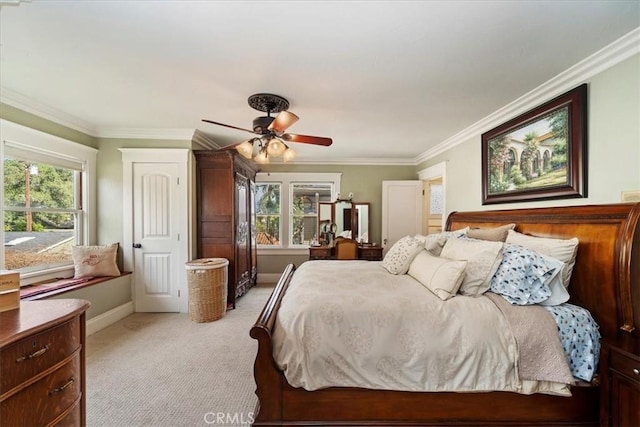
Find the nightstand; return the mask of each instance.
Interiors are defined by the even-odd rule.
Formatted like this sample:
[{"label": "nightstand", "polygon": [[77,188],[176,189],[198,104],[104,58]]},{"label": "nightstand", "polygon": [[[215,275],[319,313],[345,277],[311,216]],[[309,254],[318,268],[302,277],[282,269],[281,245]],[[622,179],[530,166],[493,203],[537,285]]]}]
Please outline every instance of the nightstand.
[{"label": "nightstand", "polygon": [[619,347],[603,343],[601,356],[602,362],[601,366],[605,369],[603,381],[603,406],[605,410],[601,419],[601,425],[620,426],[640,426],[640,356],[624,350]]},{"label": "nightstand", "polygon": [[383,259],[382,254],[383,249],[382,246],[364,245],[360,245],[358,250],[359,252],[359,259],[363,260],[374,261],[380,261]]},{"label": "nightstand", "polygon": [[324,260],[331,259],[333,255],[333,246],[313,246],[309,247],[309,260]]}]

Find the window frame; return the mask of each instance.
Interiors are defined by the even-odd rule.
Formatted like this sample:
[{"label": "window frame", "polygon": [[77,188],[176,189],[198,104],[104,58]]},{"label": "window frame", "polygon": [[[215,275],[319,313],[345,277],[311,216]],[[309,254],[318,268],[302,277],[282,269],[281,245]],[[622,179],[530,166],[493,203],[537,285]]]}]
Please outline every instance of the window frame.
[{"label": "window frame", "polygon": [[308,183],[328,183],[332,185],[332,193],[331,197],[334,201],[336,196],[340,191],[342,173],[286,172],[258,172],[255,179],[256,185],[260,184],[281,183],[280,208],[280,224],[281,232],[280,245],[257,245],[258,255],[270,254],[295,255],[308,254],[309,245],[295,245],[291,243],[290,222],[292,221],[293,213],[292,203],[293,201],[293,184]]},{"label": "window frame", "polygon": [[[96,177],[97,149],[2,119],[0,119],[0,154],[3,160],[0,172],[4,178],[4,165],[5,151],[17,151],[23,153],[31,153],[38,162],[59,165],[73,165],[75,169],[80,170],[80,184],[80,208],[82,212],[79,216],[77,225],[76,244],[91,244],[95,241],[96,231]],[[60,266],[28,272],[21,272],[21,286],[58,277],[72,277],[74,273],[73,263]],[[4,244],[0,248],[0,259],[4,267]],[[5,235],[3,227],[0,231],[0,236],[4,243]],[[1,198],[4,202],[4,184],[0,189]],[[0,207],[1,213],[4,217],[4,203]]]}]

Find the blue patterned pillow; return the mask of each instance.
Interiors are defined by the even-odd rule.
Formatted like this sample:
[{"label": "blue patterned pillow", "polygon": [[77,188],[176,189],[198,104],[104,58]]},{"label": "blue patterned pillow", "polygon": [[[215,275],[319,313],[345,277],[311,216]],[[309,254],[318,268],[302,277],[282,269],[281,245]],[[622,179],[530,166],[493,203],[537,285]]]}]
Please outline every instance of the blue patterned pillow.
[{"label": "blue patterned pillow", "polygon": [[547,283],[558,273],[558,266],[539,254],[522,246],[506,243],[503,248],[502,261],[491,280],[491,291],[502,296],[511,303],[517,305],[527,305],[536,304],[546,300],[551,296],[551,291]]}]

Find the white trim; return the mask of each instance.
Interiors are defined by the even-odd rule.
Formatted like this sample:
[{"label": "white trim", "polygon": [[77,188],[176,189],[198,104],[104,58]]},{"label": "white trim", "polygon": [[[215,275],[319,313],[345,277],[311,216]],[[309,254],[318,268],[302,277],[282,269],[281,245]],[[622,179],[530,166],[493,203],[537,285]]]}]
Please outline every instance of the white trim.
[{"label": "white trim", "polygon": [[[400,166],[415,166],[417,162],[412,158],[342,158],[338,160],[334,159],[324,159],[320,157],[308,158],[309,159],[302,157],[286,163],[290,164],[321,165],[369,165]],[[280,164],[282,163],[270,162],[274,164]]]},{"label": "white trim", "polygon": [[217,150],[223,148],[218,144],[216,143],[212,137],[205,133],[197,129],[193,133],[193,135],[191,139],[193,143],[198,145],[203,148],[211,150]]},{"label": "white trim", "polygon": [[640,52],[640,27],[639,27],[600,50],[527,93],[430,149],[417,156],[414,160],[416,165],[436,156],[521,114],[551,99],[611,67],[623,61]]},{"label": "white trim", "polygon": [[[442,179],[443,194],[442,195],[442,230],[445,230],[446,220],[448,216],[446,208],[446,161],[444,161],[418,171],[418,175],[419,179],[423,181],[427,181],[438,178]],[[429,215],[426,212],[425,215]]]},{"label": "white trim", "polygon": [[[78,230],[81,235],[83,244],[94,244],[96,239],[97,219],[96,199],[97,195],[97,149],[37,130],[2,119],[0,119],[0,155],[4,160],[5,150],[5,144],[63,159],[72,160],[82,165],[85,181],[82,186],[83,218]],[[45,277],[38,274],[25,274],[24,284],[32,283],[40,277]],[[0,191],[0,200],[4,200],[3,187]],[[4,175],[4,167],[0,165],[0,175]],[[0,233],[0,238],[4,241],[4,228]],[[0,250],[0,256],[4,254],[4,245]],[[43,272],[44,276],[50,272]],[[62,269],[67,270],[68,266]]]},{"label": "white trim", "polygon": [[191,140],[194,132],[194,128],[183,129],[185,128],[167,128],[163,129],[149,128],[98,128],[96,133],[94,136],[101,138],[137,139],[156,139],[179,140]]},{"label": "white trim", "polygon": [[0,102],[4,103],[47,120],[49,120],[58,124],[95,137],[98,131],[95,125],[50,106],[44,104],[5,87],[0,86]]},{"label": "white trim", "polygon": [[[191,216],[190,184],[188,170],[190,155],[190,149],[179,149],[119,148],[122,154],[123,174],[123,244],[124,266],[125,271],[133,271],[132,286],[135,286],[135,279],[133,251],[133,222],[134,218],[133,205],[133,163],[177,163],[179,168],[178,177],[182,183],[178,195],[179,199],[178,204],[183,207],[179,212],[181,228],[178,232],[181,237],[178,248],[178,255],[184,262],[188,262],[189,246],[190,238],[188,220]],[[188,305],[186,279],[186,275],[179,274],[180,279],[178,285],[180,292],[180,312],[188,313]]]},{"label": "white trim", "polygon": [[106,312],[87,320],[86,325],[86,336],[91,335],[134,313],[134,306],[132,301],[130,301]]},{"label": "white trim", "polygon": [[[260,255],[263,249],[278,255],[291,254],[299,254],[303,252],[308,253],[308,245],[292,245],[290,241],[290,232],[289,228],[291,216],[291,184],[308,182],[317,183],[329,182],[333,183],[333,193],[330,200],[335,200],[337,194],[341,192],[341,173],[290,172],[260,172],[256,174],[255,184],[272,183],[281,183],[281,209],[280,216],[281,220],[280,225],[280,246],[258,245]],[[286,253],[290,250],[295,252]]]},{"label": "white trim", "polygon": [[[415,157],[411,158],[389,158],[381,159],[351,158],[324,160],[320,158],[308,159],[300,158],[290,164],[357,165],[417,165],[434,157],[534,107],[583,82],[597,74],[623,61],[640,52],[640,26],[607,46],[598,51],[519,98]],[[56,109],[45,105],[4,87],[0,87],[0,101],[30,113],[94,137],[171,139],[190,140],[194,130],[188,129],[102,128]]]}]

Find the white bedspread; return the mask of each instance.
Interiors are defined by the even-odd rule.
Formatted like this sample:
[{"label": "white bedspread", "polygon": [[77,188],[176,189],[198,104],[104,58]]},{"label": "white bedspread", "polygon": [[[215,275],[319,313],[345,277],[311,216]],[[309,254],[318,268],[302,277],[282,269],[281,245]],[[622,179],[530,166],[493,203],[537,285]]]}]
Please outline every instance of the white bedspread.
[{"label": "white bedspread", "polygon": [[443,302],[410,276],[389,274],[379,262],[361,261],[308,261],[298,268],[282,301],[273,336],[275,360],[292,386],[312,390],[336,386],[415,391],[510,391],[527,394],[537,392],[570,396],[569,387],[565,384],[542,381],[521,381],[518,377],[516,343],[500,310],[486,297],[473,298],[460,295]]}]

